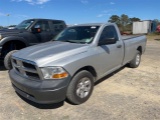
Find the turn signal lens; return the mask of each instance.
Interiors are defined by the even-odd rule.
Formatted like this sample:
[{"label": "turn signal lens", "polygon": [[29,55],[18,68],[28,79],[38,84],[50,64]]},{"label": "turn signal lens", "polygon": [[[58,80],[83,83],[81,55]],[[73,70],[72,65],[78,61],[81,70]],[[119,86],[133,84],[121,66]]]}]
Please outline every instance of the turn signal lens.
[{"label": "turn signal lens", "polygon": [[68,77],[68,75],[65,71],[64,73],[56,74],[55,74],[51,77],[54,79],[59,79]]}]

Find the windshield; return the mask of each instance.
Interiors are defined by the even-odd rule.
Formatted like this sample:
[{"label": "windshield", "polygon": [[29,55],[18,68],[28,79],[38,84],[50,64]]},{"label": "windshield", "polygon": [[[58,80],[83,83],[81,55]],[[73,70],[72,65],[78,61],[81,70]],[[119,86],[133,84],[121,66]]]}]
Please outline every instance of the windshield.
[{"label": "windshield", "polygon": [[61,33],[56,36],[54,40],[65,42],[81,43],[91,43],[99,27],[100,26],[73,26],[75,27],[71,27],[67,28],[61,32]]},{"label": "windshield", "polygon": [[14,28],[18,29],[26,29],[35,21],[33,20],[26,20],[22,22]]}]

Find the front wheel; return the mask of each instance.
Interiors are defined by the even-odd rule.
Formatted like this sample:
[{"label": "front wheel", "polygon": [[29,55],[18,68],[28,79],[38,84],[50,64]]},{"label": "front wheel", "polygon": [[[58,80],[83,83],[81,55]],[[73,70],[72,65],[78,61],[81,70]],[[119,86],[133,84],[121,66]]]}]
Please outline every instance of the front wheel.
[{"label": "front wheel", "polygon": [[76,105],[81,104],[88,100],[92,93],[94,85],[93,81],[94,81],[93,75],[89,72],[85,70],[84,70],[82,71],[81,71],[74,76],[70,83],[68,87],[67,94],[67,98],[71,103],[76,104]]},{"label": "front wheel", "polygon": [[133,60],[129,63],[129,67],[133,68],[137,68],[139,65],[141,61],[141,54],[138,50]]}]

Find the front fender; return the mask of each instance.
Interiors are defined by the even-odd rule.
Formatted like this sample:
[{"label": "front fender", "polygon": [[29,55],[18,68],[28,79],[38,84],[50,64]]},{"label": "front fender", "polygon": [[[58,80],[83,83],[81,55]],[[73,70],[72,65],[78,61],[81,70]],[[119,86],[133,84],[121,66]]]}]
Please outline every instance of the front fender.
[{"label": "front fender", "polygon": [[10,41],[17,40],[22,42],[26,44],[27,47],[28,45],[28,44],[26,40],[24,38],[16,36],[7,36],[9,37],[5,37],[0,40],[0,46],[2,46],[6,43]]}]

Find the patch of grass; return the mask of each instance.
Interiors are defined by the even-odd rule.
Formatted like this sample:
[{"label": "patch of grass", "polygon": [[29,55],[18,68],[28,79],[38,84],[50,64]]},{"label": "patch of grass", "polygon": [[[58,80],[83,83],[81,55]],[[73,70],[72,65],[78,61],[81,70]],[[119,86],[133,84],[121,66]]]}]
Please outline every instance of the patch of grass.
[{"label": "patch of grass", "polygon": [[160,33],[151,33],[147,35],[147,40],[155,40],[160,41]]},{"label": "patch of grass", "polygon": [[156,35],[160,35],[160,32],[153,32],[148,34],[148,35],[152,36]]}]

